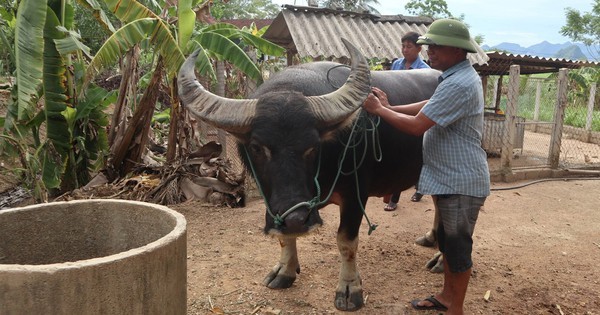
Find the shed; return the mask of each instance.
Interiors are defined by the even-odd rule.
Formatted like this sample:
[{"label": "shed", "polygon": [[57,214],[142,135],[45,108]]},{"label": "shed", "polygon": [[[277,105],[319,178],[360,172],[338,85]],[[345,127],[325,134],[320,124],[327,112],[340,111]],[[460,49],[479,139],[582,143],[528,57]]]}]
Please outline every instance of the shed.
[{"label": "shed", "polygon": [[[401,56],[401,36],[411,30],[423,35],[434,20],[428,17],[419,17],[399,15],[378,15],[325,8],[283,5],[281,11],[275,18],[262,37],[287,49],[288,53],[288,64],[291,60],[293,55],[297,53],[300,57],[327,58],[349,58],[349,54],[339,37],[344,37],[358,47],[367,59],[375,58],[391,60]],[[472,40],[478,52],[473,54],[468,54],[472,64],[485,64],[488,59],[487,54]],[[421,59],[428,59],[423,50]]]}]

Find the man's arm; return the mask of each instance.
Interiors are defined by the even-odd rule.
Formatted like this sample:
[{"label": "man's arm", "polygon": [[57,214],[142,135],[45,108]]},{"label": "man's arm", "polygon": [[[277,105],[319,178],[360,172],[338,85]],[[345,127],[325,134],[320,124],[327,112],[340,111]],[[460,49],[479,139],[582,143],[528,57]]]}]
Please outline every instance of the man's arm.
[{"label": "man's arm", "polygon": [[419,113],[422,108],[428,101],[429,100],[425,100],[423,101],[422,101],[405,105],[391,106],[390,107],[391,110],[400,113],[408,115],[415,116]]},{"label": "man's arm", "polygon": [[[420,110],[426,102],[425,101],[403,106],[384,106],[378,97],[377,97],[372,92],[367,98],[362,107],[369,113],[379,116],[395,128],[403,132],[417,136],[421,136],[430,128],[436,123],[422,113],[421,114]],[[419,111],[414,115],[406,114],[393,110],[398,107],[404,107],[407,106],[413,110],[419,107]]]},{"label": "man's arm", "polygon": [[389,104],[386,93],[377,87],[373,87],[372,90],[373,94],[378,98],[383,106],[393,111],[404,114],[409,115],[416,116],[424,105],[427,103],[427,100],[400,106],[396,106],[399,104]]}]

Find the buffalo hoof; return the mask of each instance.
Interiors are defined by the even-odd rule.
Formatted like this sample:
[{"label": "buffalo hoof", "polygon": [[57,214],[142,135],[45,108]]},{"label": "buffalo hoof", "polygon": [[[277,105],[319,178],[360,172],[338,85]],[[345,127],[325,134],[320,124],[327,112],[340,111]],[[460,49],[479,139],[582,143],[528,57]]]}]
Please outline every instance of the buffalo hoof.
[{"label": "buffalo hoof", "polygon": [[361,308],[364,304],[362,290],[357,291],[353,292],[348,292],[348,290],[345,292],[336,292],[335,301],[335,306],[338,310],[343,311],[355,311]]},{"label": "buffalo hoof", "polygon": [[425,247],[434,247],[438,244],[437,243],[434,237],[433,241],[432,239],[428,237],[428,234],[424,234],[426,235],[420,237],[415,240],[415,244]]},{"label": "buffalo hoof", "polygon": [[[279,274],[280,268],[276,268],[269,273],[263,280],[263,284],[269,288],[274,289],[285,289],[291,287],[294,282],[295,282],[296,278],[295,276],[290,276],[282,274]],[[300,271],[298,267],[295,272],[299,274]]]},{"label": "buffalo hoof", "polygon": [[443,262],[443,257],[442,253],[438,251],[426,264],[426,268],[431,271],[429,272],[436,273],[443,273],[444,269]]}]

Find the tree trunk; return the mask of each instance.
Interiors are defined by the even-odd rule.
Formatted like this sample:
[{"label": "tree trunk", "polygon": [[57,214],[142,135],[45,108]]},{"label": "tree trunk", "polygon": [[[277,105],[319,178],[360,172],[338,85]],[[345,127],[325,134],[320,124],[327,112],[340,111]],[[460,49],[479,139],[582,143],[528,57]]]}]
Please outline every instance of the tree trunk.
[{"label": "tree trunk", "polygon": [[179,120],[180,104],[180,100],[178,96],[177,79],[176,77],[172,80],[171,92],[172,90],[171,101],[172,105],[170,115],[170,122],[168,140],[166,158],[167,163],[171,163],[176,157],[176,150],[179,143],[177,135],[178,135],[180,119]]},{"label": "tree trunk", "polygon": [[148,135],[150,128],[150,124],[158,95],[160,81],[163,76],[163,70],[164,66],[162,57],[159,58],[151,80],[141,100],[132,117],[120,143],[114,147],[116,149],[111,152],[113,156],[111,166],[120,177],[130,172],[132,168],[140,162],[148,140]]},{"label": "tree trunk", "polygon": [[138,81],[138,62],[140,54],[139,46],[136,45],[127,53],[125,65],[123,71],[119,89],[118,98],[113,113],[108,138],[109,148],[113,146],[116,140],[122,137],[125,130],[127,114],[128,114],[126,105],[128,99],[132,99],[134,103],[137,92],[137,85],[134,83]]},{"label": "tree trunk", "polygon": [[[216,94],[225,97],[226,81],[225,74],[226,70],[224,61],[216,61],[216,67],[217,89]],[[218,142],[222,145],[223,151],[222,149],[221,157],[227,157],[227,135],[224,130],[218,129],[217,134]]]}]

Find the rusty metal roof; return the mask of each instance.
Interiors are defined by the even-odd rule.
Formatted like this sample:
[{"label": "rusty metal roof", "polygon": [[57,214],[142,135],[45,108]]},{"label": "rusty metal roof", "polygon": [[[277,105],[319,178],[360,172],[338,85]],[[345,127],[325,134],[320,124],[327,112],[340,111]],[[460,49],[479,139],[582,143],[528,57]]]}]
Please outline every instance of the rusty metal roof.
[{"label": "rusty metal roof", "polygon": [[[262,37],[282,46],[292,53],[297,53],[301,57],[349,58],[348,52],[340,40],[341,36],[356,45],[366,58],[385,58],[389,60],[402,56],[401,51],[401,36],[411,30],[423,35],[434,20],[427,17],[418,17],[398,15],[377,15],[324,8],[285,5]],[[472,64],[485,64],[488,58],[485,52],[472,40],[479,53],[473,54],[469,52],[468,56]],[[427,60],[425,49],[421,53],[422,59]]]},{"label": "rusty metal roof", "polygon": [[474,65],[475,69],[482,75],[505,75],[509,73],[509,69],[511,65],[520,65],[520,74],[552,73],[557,72],[562,68],[577,69],[584,67],[591,67],[600,65],[599,63],[595,62],[584,61],[576,60],[576,61],[564,59],[539,57],[528,55],[520,55],[493,51],[495,52],[487,52],[489,59],[486,65]]}]

